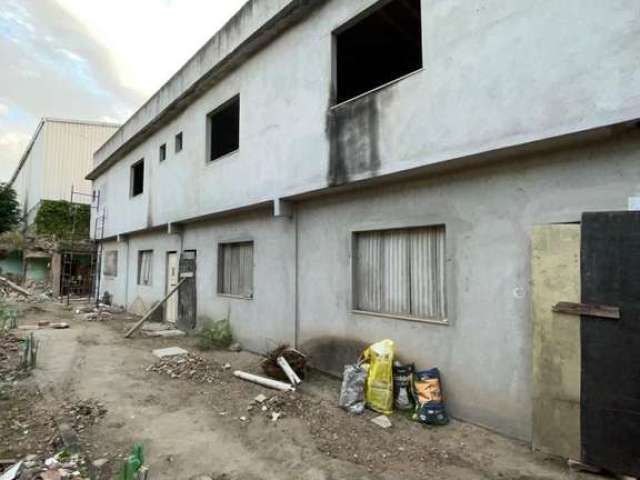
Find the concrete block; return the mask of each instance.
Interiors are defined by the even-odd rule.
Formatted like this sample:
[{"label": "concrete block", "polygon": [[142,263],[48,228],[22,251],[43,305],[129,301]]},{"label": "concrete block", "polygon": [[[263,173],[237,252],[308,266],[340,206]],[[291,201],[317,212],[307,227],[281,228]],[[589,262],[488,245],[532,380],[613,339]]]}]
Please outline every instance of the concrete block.
[{"label": "concrete block", "polygon": [[156,349],[152,351],[153,355],[159,358],[162,358],[172,356],[185,355],[189,352],[179,347],[169,347],[162,349]]}]

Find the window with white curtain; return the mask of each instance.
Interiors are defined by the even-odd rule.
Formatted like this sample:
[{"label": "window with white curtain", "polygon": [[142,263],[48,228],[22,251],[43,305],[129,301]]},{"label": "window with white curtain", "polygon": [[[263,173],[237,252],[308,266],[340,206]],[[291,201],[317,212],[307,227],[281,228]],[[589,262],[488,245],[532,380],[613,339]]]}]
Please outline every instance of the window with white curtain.
[{"label": "window with white curtain", "polygon": [[354,309],[361,311],[444,321],[447,317],[445,279],[445,226],[430,226],[426,227],[360,232],[355,234],[353,263],[354,269]]},{"label": "window with white curtain", "polygon": [[152,271],[153,251],[151,250],[138,251],[138,285],[144,285],[148,286],[152,284]]},{"label": "window with white curtain", "polygon": [[254,247],[253,242],[238,242],[234,243],[219,244],[218,260],[218,293],[245,298],[253,298],[253,253]]}]

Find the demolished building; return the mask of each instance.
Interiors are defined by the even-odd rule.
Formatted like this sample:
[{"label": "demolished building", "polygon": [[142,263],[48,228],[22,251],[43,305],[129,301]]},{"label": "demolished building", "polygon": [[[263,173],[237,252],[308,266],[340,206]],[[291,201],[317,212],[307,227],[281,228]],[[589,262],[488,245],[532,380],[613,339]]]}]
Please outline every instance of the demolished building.
[{"label": "demolished building", "polygon": [[[336,373],[356,359],[365,344],[393,337],[401,357],[443,370],[448,406],[453,415],[530,442],[534,436],[532,370],[531,237],[534,226],[578,223],[584,211],[621,210],[638,191],[637,152],[640,142],[637,61],[640,39],[630,22],[639,15],[637,2],[555,1],[486,2],[411,0],[251,0],[96,152],[90,178],[101,197],[102,228],[94,233],[103,245],[101,285],[117,304],[151,306],[177,285],[183,272],[188,279],[165,308],[164,317],[188,331],[204,318],[229,318],[238,339],[251,350],[262,352],[284,342],[308,352],[315,367]],[[569,391],[566,404],[572,409],[576,400]]]}]

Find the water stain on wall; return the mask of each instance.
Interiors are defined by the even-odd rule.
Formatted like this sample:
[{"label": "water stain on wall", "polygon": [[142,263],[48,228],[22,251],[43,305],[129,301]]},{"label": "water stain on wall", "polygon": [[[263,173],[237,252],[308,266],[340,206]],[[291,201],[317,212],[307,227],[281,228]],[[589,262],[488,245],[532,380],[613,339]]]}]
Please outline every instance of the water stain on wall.
[{"label": "water stain on wall", "polygon": [[314,338],[304,342],[301,346],[301,350],[309,355],[312,366],[328,373],[336,374],[342,376],[344,365],[356,363],[360,355],[366,348],[368,344],[362,340],[330,336],[323,336]]},{"label": "water stain on wall", "polygon": [[336,108],[330,109],[327,115],[327,126],[326,131],[330,145],[330,157],[327,181],[330,186],[337,186],[348,182],[352,176],[367,173],[375,175],[380,166],[379,137],[379,125],[380,107],[378,95],[368,95],[359,99],[351,101]]}]

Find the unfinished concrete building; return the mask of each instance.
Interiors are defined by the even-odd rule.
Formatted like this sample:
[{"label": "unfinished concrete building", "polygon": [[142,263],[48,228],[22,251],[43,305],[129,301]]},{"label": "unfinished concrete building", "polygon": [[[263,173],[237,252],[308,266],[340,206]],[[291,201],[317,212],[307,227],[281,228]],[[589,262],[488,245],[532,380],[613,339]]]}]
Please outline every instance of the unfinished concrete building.
[{"label": "unfinished concrete building", "polygon": [[[23,214],[26,241],[20,250],[6,252],[6,256],[0,263],[3,273],[13,274],[28,281],[43,281],[52,283],[54,296],[65,293],[63,275],[69,277],[75,291],[88,293],[91,287],[90,263],[93,248],[89,241],[70,246],[71,226],[66,233],[59,228],[64,224],[64,218],[50,218],[50,223],[58,223],[54,227],[55,235],[41,235],[33,225],[42,209],[61,210],[64,216],[67,205],[61,207],[60,202],[70,202],[86,206],[77,208],[86,210],[85,222],[88,222],[88,209],[92,198],[91,182],[84,178],[93,166],[93,153],[117,130],[118,125],[109,123],[43,118],[39,123],[9,182],[16,192]],[[72,188],[75,192],[72,199]]]},{"label": "unfinished concrete building", "polygon": [[638,164],[640,103],[638,66],[640,5],[635,1],[567,0],[478,1],[454,0],[251,0],[96,152],[90,178],[101,195],[104,227],[99,233],[104,249],[101,287],[120,305],[149,307],[180,281],[180,272],[190,273],[176,300],[167,304],[165,318],[188,330],[206,319],[230,318],[236,337],[247,348],[260,353],[284,342],[308,351],[316,368],[340,374],[344,364],[354,362],[364,345],[387,337],[396,341],[400,357],[423,367],[438,366],[442,371],[448,408],[453,415],[528,441],[534,437],[530,244],[535,225],[579,223],[583,211],[622,210],[640,189]]}]

